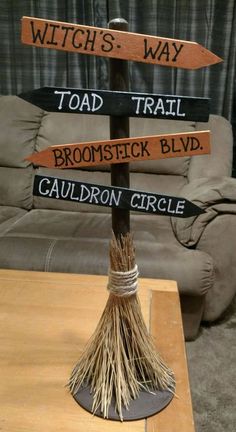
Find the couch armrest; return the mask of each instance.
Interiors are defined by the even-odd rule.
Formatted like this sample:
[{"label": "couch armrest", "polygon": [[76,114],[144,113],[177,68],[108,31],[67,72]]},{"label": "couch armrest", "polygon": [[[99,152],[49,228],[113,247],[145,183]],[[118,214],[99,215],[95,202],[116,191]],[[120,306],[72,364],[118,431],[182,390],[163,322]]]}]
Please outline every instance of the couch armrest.
[{"label": "couch armrest", "polygon": [[182,194],[206,211],[201,215],[185,219],[172,218],[172,227],[177,238],[184,246],[197,249],[206,253],[212,258],[215,277],[214,278],[214,283],[208,291],[206,295],[202,320],[213,321],[219,318],[224,312],[230,304],[236,292],[236,257],[235,253],[236,233],[236,179],[225,177],[217,178],[204,178],[195,180],[191,182],[182,189]]},{"label": "couch armrest", "polygon": [[209,254],[213,261],[214,275],[214,282],[212,286],[208,291],[205,298],[204,312],[203,313],[202,320],[207,321],[214,321],[220,317],[227,309],[231,303],[236,293],[236,256],[235,252],[236,236],[236,203],[230,203],[230,212],[220,211],[218,212],[218,216],[213,219],[205,228],[197,245],[197,250]]},{"label": "couch armrest", "polygon": [[236,179],[227,177],[213,177],[211,178],[206,178],[196,179],[188,183],[182,190],[181,195],[205,210],[203,214],[189,218],[183,219],[172,218],[172,226],[176,237],[180,243],[187,247],[193,247],[197,245],[207,225],[219,215],[228,214],[236,214]]}]

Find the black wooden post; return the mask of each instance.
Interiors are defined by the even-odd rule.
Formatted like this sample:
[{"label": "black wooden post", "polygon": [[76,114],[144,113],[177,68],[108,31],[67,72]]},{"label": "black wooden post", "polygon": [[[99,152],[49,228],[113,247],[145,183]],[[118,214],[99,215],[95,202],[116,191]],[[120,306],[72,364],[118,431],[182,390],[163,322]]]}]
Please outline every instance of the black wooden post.
[{"label": "black wooden post", "polygon": [[[110,91],[129,91],[129,86],[128,63],[126,60],[114,59],[110,59]],[[112,210],[112,228],[116,237],[123,235],[130,231],[130,214],[129,210],[114,208]],[[130,184],[129,179],[129,163],[111,164],[111,185],[129,188]],[[118,117],[110,116],[110,138],[113,139],[129,137],[129,118],[123,116]],[[109,28],[111,29],[123,31],[128,31],[128,24],[126,20],[119,18],[109,21]]]}]

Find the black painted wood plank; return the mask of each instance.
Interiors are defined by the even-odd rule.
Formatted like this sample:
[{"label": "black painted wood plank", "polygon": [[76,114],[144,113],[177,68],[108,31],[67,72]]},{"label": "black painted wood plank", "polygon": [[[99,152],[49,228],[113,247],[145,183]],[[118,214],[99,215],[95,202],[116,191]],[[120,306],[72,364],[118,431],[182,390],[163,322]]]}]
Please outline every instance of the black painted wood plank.
[{"label": "black painted wood plank", "polygon": [[19,97],[39,107],[45,111],[84,114],[92,114],[118,116],[156,118],[205,122],[209,120],[210,106],[210,99],[206,98],[169,95],[142,93],[119,91],[84,89],[58,87],[45,87],[19,94]]},{"label": "black painted wood plank", "polygon": [[88,183],[48,176],[35,175],[33,194],[42,197],[70,201],[76,203],[85,203],[89,204],[135,211],[154,214],[184,218],[204,213],[204,210],[184,198],[170,196],[125,188]]}]

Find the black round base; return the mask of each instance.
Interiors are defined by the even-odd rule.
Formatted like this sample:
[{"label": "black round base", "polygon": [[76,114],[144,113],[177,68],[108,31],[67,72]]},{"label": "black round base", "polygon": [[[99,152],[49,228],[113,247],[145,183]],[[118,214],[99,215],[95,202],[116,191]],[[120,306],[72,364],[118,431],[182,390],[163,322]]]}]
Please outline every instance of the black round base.
[{"label": "black round base", "polygon": [[[140,420],[151,416],[161,411],[170,403],[174,396],[174,394],[166,389],[162,391],[157,391],[153,394],[145,391],[141,391],[139,397],[136,399],[131,401],[128,410],[124,408],[122,409],[123,419],[125,421]],[[81,389],[73,396],[77,403],[81,406],[87,411],[92,412],[93,395],[90,392],[90,387],[86,387]],[[115,404],[113,399],[108,414],[108,420],[115,420],[119,421],[121,420],[115,409]],[[103,417],[103,415],[99,410],[93,414],[99,417]]]}]

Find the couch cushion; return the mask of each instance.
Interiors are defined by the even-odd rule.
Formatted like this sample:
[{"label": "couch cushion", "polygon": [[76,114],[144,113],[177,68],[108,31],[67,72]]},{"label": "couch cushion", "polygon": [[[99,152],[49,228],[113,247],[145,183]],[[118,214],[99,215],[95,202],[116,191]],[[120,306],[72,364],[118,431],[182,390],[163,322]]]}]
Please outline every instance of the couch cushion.
[{"label": "couch cushion", "polygon": [[26,214],[26,210],[21,209],[16,207],[2,206],[0,206],[0,236],[3,236],[9,228],[13,226],[22,216]]},{"label": "couch cushion", "polygon": [[29,163],[23,159],[34,151],[35,144],[43,113],[43,111],[24,101],[15,96],[1,96],[0,99],[0,190],[0,205],[19,207],[23,209],[30,209],[32,205],[32,190],[33,170]]},{"label": "couch cushion", "polygon": [[[31,210],[9,229],[4,238],[0,238],[0,267],[46,271],[78,273],[107,274],[108,268],[108,247],[111,236],[111,218],[110,214],[87,213],[85,218],[83,213],[65,212],[61,211]],[[141,277],[147,277],[177,280],[181,289],[181,293],[200,296],[208,291],[213,282],[213,266],[211,258],[203,252],[188,250],[175,239],[170,226],[170,219],[152,215],[148,217],[136,214],[131,216],[131,224],[134,235],[137,260]],[[155,256],[156,265],[152,262]]]},{"label": "couch cushion", "polygon": [[14,168],[0,167],[0,205],[10,206],[17,207],[28,210],[32,207],[33,199],[32,193],[33,183],[33,170],[31,166],[27,168]]},{"label": "couch cushion", "polygon": [[31,104],[22,100],[16,96],[0,96],[0,103],[0,166],[22,168],[30,165],[25,160],[23,159],[34,151],[36,139],[44,112]]}]

